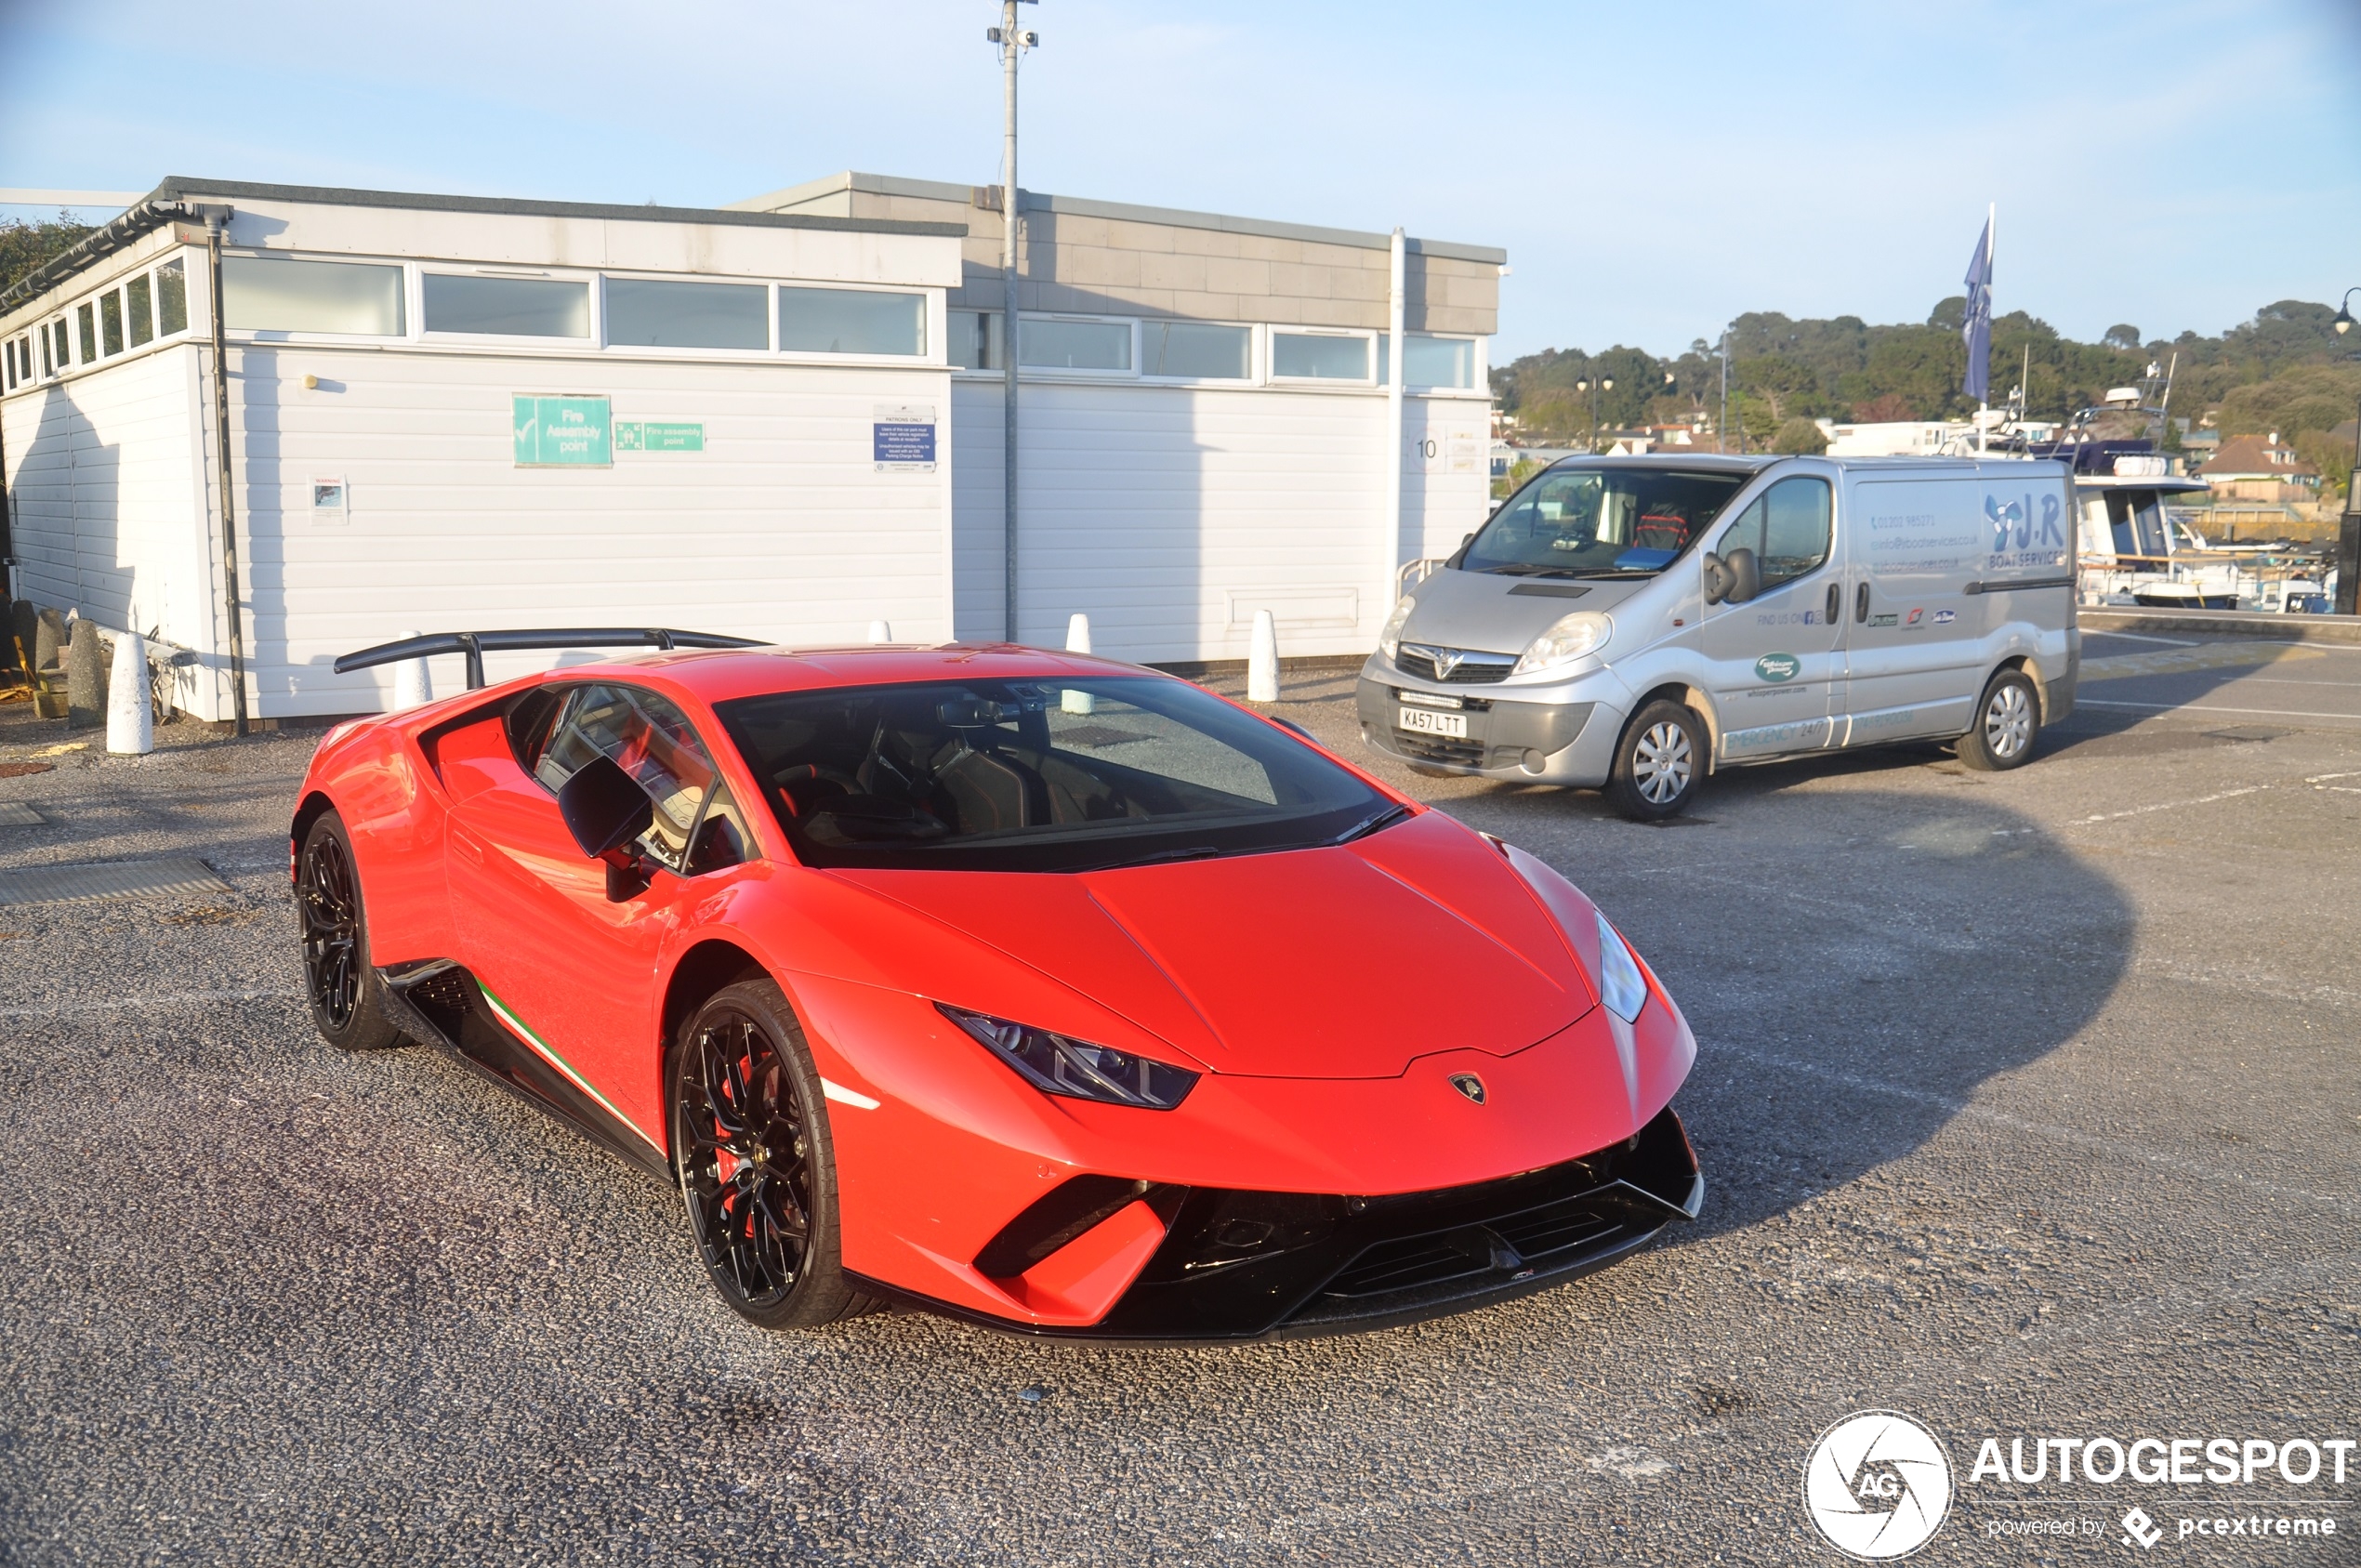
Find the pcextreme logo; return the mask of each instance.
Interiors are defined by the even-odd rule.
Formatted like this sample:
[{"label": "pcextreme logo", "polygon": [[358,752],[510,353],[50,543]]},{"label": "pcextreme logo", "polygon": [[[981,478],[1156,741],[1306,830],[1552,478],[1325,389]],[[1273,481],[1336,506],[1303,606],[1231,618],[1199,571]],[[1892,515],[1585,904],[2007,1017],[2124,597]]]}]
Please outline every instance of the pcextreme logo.
[{"label": "pcextreme logo", "polygon": [[1861,1561],[1889,1561],[1910,1556],[1934,1535],[1949,1511],[1953,1490],[1951,1465],[1940,1442],[1914,1418],[1893,1411],[1870,1410],[1845,1416],[1819,1434],[1807,1457],[1803,1484],[1805,1509],[1821,1535],[1840,1551]]}]

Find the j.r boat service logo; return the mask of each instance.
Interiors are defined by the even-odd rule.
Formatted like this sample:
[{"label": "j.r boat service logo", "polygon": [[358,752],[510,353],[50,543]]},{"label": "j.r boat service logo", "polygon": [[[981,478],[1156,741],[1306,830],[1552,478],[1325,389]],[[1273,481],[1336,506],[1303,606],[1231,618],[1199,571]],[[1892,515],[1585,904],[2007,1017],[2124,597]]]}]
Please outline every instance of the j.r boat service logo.
[{"label": "j.r boat service logo", "polygon": [[1804,1501],[1809,1517],[1824,1537],[1843,1553],[1862,1561],[1894,1561],[1915,1552],[1935,1534],[1949,1510],[1953,1487],[1950,1463],[1939,1441],[1919,1422],[1893,1411],[1871,1410],[1846,1416],[1825,1430],[1812,1447],[1804,1472]]}]

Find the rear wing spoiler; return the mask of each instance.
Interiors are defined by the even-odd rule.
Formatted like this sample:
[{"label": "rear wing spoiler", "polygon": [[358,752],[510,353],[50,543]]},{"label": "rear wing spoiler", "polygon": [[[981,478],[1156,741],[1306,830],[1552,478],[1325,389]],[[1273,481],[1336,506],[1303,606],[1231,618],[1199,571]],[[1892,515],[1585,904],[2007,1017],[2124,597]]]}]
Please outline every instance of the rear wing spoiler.
[{"label": "rear wing spoiler", "polygon": [[486,684],[481,655],[487,652],[565,650],[577,648],[736,649],[766,646],[757,639],[662,628],[584,628],[495,630],[429,634],[370,647],[339,656],[332,667],[337,673],[439,654],[460,652],[466,656],[468,690],[481,689]]}]

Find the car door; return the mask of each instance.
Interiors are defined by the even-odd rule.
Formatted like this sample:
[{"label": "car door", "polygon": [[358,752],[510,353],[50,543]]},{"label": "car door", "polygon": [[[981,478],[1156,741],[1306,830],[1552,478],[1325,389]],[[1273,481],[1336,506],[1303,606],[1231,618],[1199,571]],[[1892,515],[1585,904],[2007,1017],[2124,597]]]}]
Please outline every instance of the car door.
[{"label": "car door", "polygon": [[1843,674],[1837,613],[1842,567],[1833,560],[1836,526],[1833,486],[1824,476],[1809,474],[1785,477],[1756,496],[1713,540],[1708,552],[1719,559],[1740,547],[1753,551],[1761,571],[1761,591],[1747,601],[1707,604],[1698,639],[1721,731],[1719,757],[1725,763],[1819,749],[1828,744]]},{"label": "car door", "polygon": [[[1919,736],[1956,735],[1964,730],[1983,677],[1982,636],[1989,607],[1966,592],[1984,560],[1994,523],[1984,515],[1985,484],[1972,476],[1947,478],[1863,476],[1850,484],[1851,514],[1856,521],[1848,540],[1846,620],[1842,632],[1849,676],[1842,744],[1860,745]],[[2000,526],[2013,526],[2005,513]]]},{"label": "car door", "polygon": [[[752,838],[705,742],[678,706],[653,691],[619,680],[572,684],[546,736],[525,754],[474,758],[472,787],[455,790],[450,875],[454,927],[467,963],[510,1027],[582,1088],[659,1149],[664,1146],[659,1042],[652,1036],[659,961],[684,913],[752,853]],[[579,768],[601,754],[617,762],[650,796],[654,820],[638,846],[653,866],[648,887],[633,898],[609,900],[604,863],[584,856],[561,818],[555,794]]]}]

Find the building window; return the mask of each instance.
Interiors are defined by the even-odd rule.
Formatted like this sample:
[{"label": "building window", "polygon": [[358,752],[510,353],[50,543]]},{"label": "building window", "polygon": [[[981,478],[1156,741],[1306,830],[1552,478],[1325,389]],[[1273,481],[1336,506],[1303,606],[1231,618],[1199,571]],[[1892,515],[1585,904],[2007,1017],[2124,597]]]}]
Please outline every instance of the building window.
[{"label": "building window", "polygon": [[[1471,389],[1475,386],[1473,340],[1405,334],[1405,387],[1437,389]],[[1378,337],[1378,381],[1383,385],[1389,380],[1390,341],[1387,336]]]},{"label": "building window", "polygon": [[1025,367],[1127,372],[1132,368],[1132,326],[1131,323],[1024,317],[1022,323],[1020,348],[1022,362]]},{"label": "building window", "polygon": [[591,336],[588,283],[582,281],[428,272],[423,277],[424,329],[429,332],[586,339]]},{"label": "building window", "polygon": [[955,309],[946,313],[947,358],[953,367],[975,370],[1002,370],[1006,364],[1004,318],[1001,313]]},{"label": "building window", "polygon": [[6,385],[8,389],[14,389],[19,383],[18,363],[18,342],[12,338],[5,346],[6,368]]},{"label": "building window", "polygon": [[95,306],[93,302],[85,302],[76,309],[75,316],[80,349],[80,362],[86,364],[93,362],[98,359]]},{"label": "building window", "polygon": [[[403,270],[398,266],[239,257],[223,257],[223,325],[232,329],[399,337],[404,333]],[[166,283],[167,303],[180,293],[177,277]],[[185,325],[185,302],[179,313]]]},{"label": "building window", "polygon": [[119,291],[111,291],[99,299],[102,350],[107,357],[121,353],[125,347],[122,297]]},{"label": "building window", "polygon": [[781,350],[857,354],[921,355],[926,352],[925,323],[926,298],[924,295],[783,286],[779,289],[778,346]]},{"label": "building window", "polygon": [[152,340],[154,334],[152,304],[152,293],[150,276],[144,272],[132,278],[125,286],[125,297],[128,321],[129,343],[134,347],[143,346]]},{"label": "building window", "polygon": [[1146,321],[1141,323],[1141,369],[1144,376],[1242,380],[1251,376],[1251,331],[1248,327],[1198,323]]},{"label": "building window", "polygon": [[1358,335],[1319,335],[1274,331],[1273,335],[1272,375],[1280,377],[1370,381],[1371,339]]},{"label": "building window", "polygon": [[768,291],[765,285],[676,282],[609,277],[604,281],[606,342],[612,346],[766,350],[770,346],[766,310]]},{"label": "building window", "polygon": [[61,317],[53,322],[43,335],[43,373],[45,376],[54,376],[72,362],[69,349],[67,321]]},{"label": "building window", "polygon": [[159,335],[167,336],[187,330],[188,323],[185,269],[182,259],[176,258],[157,269],[154,274]]}]

